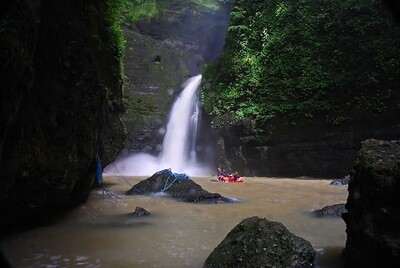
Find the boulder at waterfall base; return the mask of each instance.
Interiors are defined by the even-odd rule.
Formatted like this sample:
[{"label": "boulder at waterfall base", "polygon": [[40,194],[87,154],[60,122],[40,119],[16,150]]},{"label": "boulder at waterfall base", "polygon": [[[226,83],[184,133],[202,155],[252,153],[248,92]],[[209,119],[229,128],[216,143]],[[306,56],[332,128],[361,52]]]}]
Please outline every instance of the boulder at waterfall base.
[{"label": "boulder at waterfall base", "polygon": [[231,199],[224,197],[217,193],[211,193],[202,189],[202,187],[190,179],[188,178],[181,178],[180,174],[173,173],[169,170],[163,170],[154,174],[149,178],[140,182],[132,187],[126,194],[132,195],[143,194],[152,194],[162,192],[169,194],[172,197],[181,201],[187,202],[204,203],[222,203],[233,202]]},{"label": "boulder at waterfall base", "polygon": [[309,242],[289,232],[281,223],[270,221],[264,218],[256,217],[251,217],[244,220],[231,230],[226,237],[213,251],[206,260],[204,267],[312,267],[314,263],[315,254],[314,250]]}]

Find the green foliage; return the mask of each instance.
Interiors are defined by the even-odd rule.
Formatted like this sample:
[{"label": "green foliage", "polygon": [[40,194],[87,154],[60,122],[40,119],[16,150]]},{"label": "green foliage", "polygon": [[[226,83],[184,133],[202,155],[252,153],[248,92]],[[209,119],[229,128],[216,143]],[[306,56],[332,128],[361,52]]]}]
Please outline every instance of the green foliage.
[{"label": "green foliage", "polygon": [[226,3],[230,1],[231,0],[192,0],[190,1],[198,5],[203,6],[214,11],[216,11],[220,9],[220,4],[222,3]]},{"label": "green foliage", "polygon": [[161,3],[160,1],[154,0],[126,0],[125,3],[124,12],[124,16],[129,20],[133,22],[140,21],[138,20],[145,19],[149,19],[160,13],[165,7],[165,3]]},{"label": "green foliage", "polygon": [[212,114],[217,116],[228,114],[241,118],[248,117],[254,122],[259,132],[275,122],[282,122],[287,125],[308,124],[323,122],[335,125],[342,124],[356,115],[363,117],[375,116],[395,107],[399,103],[400,61],[398,54],[400,50],[400,31],[380,0],[349,0],[341,1],[319,0],[314,1],[296,0],[286,0],[254,1],[236,0],[232,12],[223,55],[215,62],[204,68],[205,81],[202,94],[205,106]]},{"label": "green foliage", "polygon": [[[164,12],[168,10],[170,6],[182,4],[182,0],[121,0],[124,1],[124,6],[122,14],[124,18],[125,18],[132,22],[136,22],[142,20],[148,20],[156,16],[164,14]],[[230,0],[187,0],[186,2],[201,6],[216,11],[220,9],[220,5],[229,1]],[[187,10],[190,12],[192,10]]]},{"label": "green foliage", "polygon": [[118,57],[122,58],[125,48],[125,41],[120,25],[120,14],[122,11],[124,0],[106,0],[106,4],[108,7],[108,11],[106,14],[105,18],[109,24],[109,28],[108,29],[109,33],[113,40],[115,40],[117,45],[118,53]]},{"label": "green foliage", "polygon": [[[92,25],[94,26],[94,31],[92,35],[93,39],[98,43],[99,50],[103,52],[107,51],[111,51],[122,64],[122,59],[125,48],[125,41],[120,25],[120,15],[124,6],[125,0],[107,0],[102,2],[102,4],[97,4],[89,5],[88,9],[89,15],[92,21]],[[98,28],[98,25],[103,26]]]},{"label": "green foliage", "polygon": [[120,97],[124,74],[123,73],[123,64],[122,64],[125,48],[125,40],[121,28],[121,13],[124,7],[125,0],[104,0],[100,1],[91,1],[85,10],[88,21],[90,26],[93,45],[96,49],[92,50],[96,55],[95,59],[98,66],[107,66],[107,68],[100,68],[97,70],[100,82],[100,91],[104,94],[104,99],[109,111],[120,113],[122,110],[122,103]]}]

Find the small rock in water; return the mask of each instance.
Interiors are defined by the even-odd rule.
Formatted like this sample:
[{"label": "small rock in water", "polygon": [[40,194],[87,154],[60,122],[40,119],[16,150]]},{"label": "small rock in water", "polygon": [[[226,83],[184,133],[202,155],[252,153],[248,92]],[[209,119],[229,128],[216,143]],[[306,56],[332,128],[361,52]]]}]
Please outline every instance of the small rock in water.
[{"label": "small rock in water", "polygon": [[331,182],[330,185],[344,186],[349,184],[350,176],[348,175],[343,178],[341,179],[336,179]]},{"label": "small rock in water", "polygon": [[321,209],[315,210],[312,212],[318,217],[340,217],[343,213],[347,212],[346,207],[345,209],[345,204],[337,204],[330,206],[326,206]]},{"label": "small rock in water", "polygon": [[150,215],[150,212],[149,212],[143,208],[138,206],[137,206],[134,212],[129,214],[131,216],[139,217],[144,216]]}]

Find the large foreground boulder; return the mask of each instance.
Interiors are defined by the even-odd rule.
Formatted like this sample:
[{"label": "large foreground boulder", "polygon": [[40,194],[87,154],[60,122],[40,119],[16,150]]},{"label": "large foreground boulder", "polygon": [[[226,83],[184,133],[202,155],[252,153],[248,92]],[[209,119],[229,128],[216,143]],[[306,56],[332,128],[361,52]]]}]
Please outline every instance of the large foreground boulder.
[{"label": "large foreground boulder", "polygon": [[349,194],[346,206],[348,212],[341,215],[346,223],[347,239],[344,254],[346,267],[400,267],[400,141],[380,141],[371,139],[363,142],[360,150],[355,161],[354,170],[349,183]]},{"label": "large foreground boulder", "polygon": [[255,216],[244,220],[233,229],[230,232],[226,237],[214,250],[206,260],[204,267],[312,267],[314,263],[315,254],[314,250],[309,242],[289,232],[283,224]]},{"label": "large foreground boulder", "polygon": [[149,178],[140,182],[132,187],[126,194],[132,195],[139,194],[150,194],[162,192],[169,194],[171,197],[187,202],[214,203],[234,202],[231,199],[224,197],[217,193],[211,193],[206,191],[199,185],[194,182],[183,174],[179,174],[173,173],[167,169],[158,172],[154,174]]}]

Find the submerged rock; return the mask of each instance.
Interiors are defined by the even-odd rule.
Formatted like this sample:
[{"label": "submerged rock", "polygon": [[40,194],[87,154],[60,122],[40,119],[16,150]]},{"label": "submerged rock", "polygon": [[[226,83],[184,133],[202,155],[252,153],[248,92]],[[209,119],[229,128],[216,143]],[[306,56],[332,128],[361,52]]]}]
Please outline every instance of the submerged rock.
[{"label": "submerged rock", "polygon": [[340,179],[336,179],[331,182],[330,185],[341,186],[343,186],[348,185],[350,177],[349,175],[345,176],[344,178]]},{"label": "submerged rock", "polygon": [[336,205],[326,206],[321,209],[315,210],[312,212],[318,217],[340,217],[343,213],[347,212],[346,207],[345,209],[345,204],[334,204]]},{"label": "submerged rock", "polygon": [[164,170],[154,174],[149,178],[140,182],[132,187],[127,193],[128,195],[143,194],[149,194],[163,192],[168,194],[172,197],[186,202],[213,203],[233,202],[231,199],[224,197],[217,193],[211,193],[202,189],[202,187],[194,182],[188,178],[184,178],[177,179],[172,171]]},{"label": "submerged rock", "polygon": [[400,267],[400,154],[400,141],[383,141],[371,139],[363,142],[360,150],[357,155],[355,162],[348,189],[349,193],[346,205],[348,212],[343,214],[342,217],[346,223],[347,240],[344,252],[345,262],[345,267]]},{"label": "submerged rock", "polygon": [[283,224],[255,216],[245,219],[230,231],[226,237],[213,251],[206,260],[204,267],[312,267],[314,263],[315,251],[309,242],[289,232]]},{"label": "submerged rock", "polygon": [[134,212],[129,214],[131,216],[138,217],[150,215],[150,212],[149,212],[143,208],[138,206],[136,207]]}]

